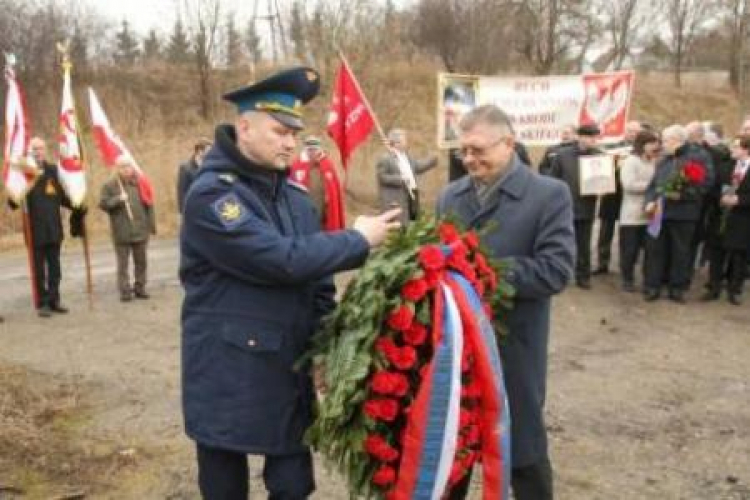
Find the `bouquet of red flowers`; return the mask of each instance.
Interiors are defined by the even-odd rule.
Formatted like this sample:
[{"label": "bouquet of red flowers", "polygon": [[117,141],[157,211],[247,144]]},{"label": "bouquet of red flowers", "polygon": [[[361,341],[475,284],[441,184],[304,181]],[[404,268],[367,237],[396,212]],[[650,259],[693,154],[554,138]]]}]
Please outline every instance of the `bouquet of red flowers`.
[{"label": "bouquet of red flowers", "polygon": [[689,196],[694,196],[698,195],[701,187],[705,181],[707,173],[706,168],[702,163],[693,160],[689,160],[677,169],[673,174],[664,184],[659,187],[658,192],[665,197],[669,199],[680,199]]},{"label": "bouquet of red flowers", "polygon": [[[316,420],[308,431],[306,439],[347,477],[351,495],[404,500],[418,495],[420,468],[431,462],[442,462],[430,486],[446,493],[484,456],[484,467],[509,468],[507,429],[507,402],[493,395],[494,384],[503,382],[491,319],[502,328],[514,291],[504,278],[506,268],[490,261],[480,247],[478,235],[472,231],[460,233],[453,224],[422,219],[410,225],[406,231],[391,238],[382,249],[373,255],[347,288],[338,308],[325,321],[315,338],[309,356],[317,366],[324,365],[327,390],[318,404]],[[496,474],[486,474],[485,490],[493,498],[506,498],[509,476],[502,469]],[[454,382],[444,408],[435,408],[440,383],[448,377]],[[441,442],[450,444],[450,453],[429,450],[436,429],[449,437]],[[435,375],[451,364],[452,376]],[[435,426],[435,415],[448,415]],[[499,436],[506,436],[499,445]]]}]

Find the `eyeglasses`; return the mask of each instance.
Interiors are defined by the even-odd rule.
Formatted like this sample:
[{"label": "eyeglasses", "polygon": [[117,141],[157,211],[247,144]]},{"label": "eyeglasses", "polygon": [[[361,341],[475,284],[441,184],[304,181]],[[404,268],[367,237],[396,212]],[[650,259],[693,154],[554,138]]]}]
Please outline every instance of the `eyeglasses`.
[{"label": "eyeglasses", "polygon": [[486,146],[482,147],[468,146],[460,148],[457,153],[458,157],[463,159],[470,155],[476,158],[480,158],[485,156],[488,151],[502,142],[507,138],[505,137],[500,137],[500,138]]}]

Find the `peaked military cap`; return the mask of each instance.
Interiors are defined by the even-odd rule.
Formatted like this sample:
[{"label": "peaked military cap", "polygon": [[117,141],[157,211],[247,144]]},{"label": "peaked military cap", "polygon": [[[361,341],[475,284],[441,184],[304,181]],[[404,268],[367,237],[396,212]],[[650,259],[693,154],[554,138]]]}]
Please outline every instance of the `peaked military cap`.
[{"label": "peaked military cap", "polygon": [[317,71],[308,67],[295,67],[280,72],[260,81],[224,94],[223,98],[236,106],[239,112],[254,111],[267,112],[284,125],[297,130],[304,128],[302,120],[302,106],[310,101],[318,94],[320,86],[320,77]]}]

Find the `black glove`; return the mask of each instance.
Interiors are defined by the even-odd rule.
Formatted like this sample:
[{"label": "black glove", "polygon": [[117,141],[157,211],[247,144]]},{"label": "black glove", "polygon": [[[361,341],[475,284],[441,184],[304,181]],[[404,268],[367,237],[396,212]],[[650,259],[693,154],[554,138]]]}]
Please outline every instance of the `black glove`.
[{"label": "black glove", "polygon": [[70,217],[70,233],[72,237],[85,237],[85,217],[88,209],[84,206],[84,207],[77,208],[72,211]]}]

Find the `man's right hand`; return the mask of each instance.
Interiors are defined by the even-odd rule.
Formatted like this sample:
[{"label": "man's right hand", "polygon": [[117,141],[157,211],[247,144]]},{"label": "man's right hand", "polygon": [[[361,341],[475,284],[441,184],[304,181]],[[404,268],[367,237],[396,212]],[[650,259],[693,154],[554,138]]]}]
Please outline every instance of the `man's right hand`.
[{"label": "man's right hand", "polygon": [[119,200],[124,203],[127,203],[129,199],[129,197],[127,193],[123,192],[119,194]]},{"label": "man's right hand", "polygon": [[401,213],[401,208],[394,208],[376,216],[360,216],[355,220],[353,228],[361,233],[369,243],[371,247],[375,247],[381,244],[392,230],[400,229],[401,225],[398,218]]}]

